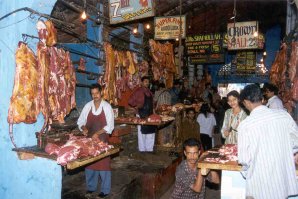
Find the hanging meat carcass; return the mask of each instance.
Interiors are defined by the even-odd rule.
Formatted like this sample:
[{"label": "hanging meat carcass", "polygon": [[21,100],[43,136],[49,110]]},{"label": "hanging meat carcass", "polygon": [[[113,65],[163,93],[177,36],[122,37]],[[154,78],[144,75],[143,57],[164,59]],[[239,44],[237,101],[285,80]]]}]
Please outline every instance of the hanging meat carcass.
[{"label": "hanging meat carcass", "polygon": [[86,64],[85,66],[86,61],[82,58],[80,58],[79,63],[78,70],[80,70],[85,71],[86,69]]},{"label": "hanging meat carcass", "polygon": [[39,42],[37,46],[37,53],[38,73],[39,77],[38,78],[38,97],[39,109],[43,115],[44,117],[44,124],[41,130],[41,132],[43,132],[48,123],[49,119],[49,98],[48,94],[49,92],[49,75],[50,58],[49,53],[47,47],[43,42]]},{"label": "hanging meat carcass", "polygon": [[292,88],[291,87],[292,99],[295,100],[297,103],[298,99],[298,77],[296,76],[293,81]]},{"label": "hanging meat carcass", "polygon": [[285,73],[287,68],[286,65],[286,55],[287,47],[285,43],[284,42],[281,46],[281,49],[279,53],[277,53],[274,63],[272,65],[270,72],[270,80],[273,84],[278,85],[284,82],[286,78]]},{"label": "hanging meat carcass", "polygon": [[67,50],[65,58],[66,69],[65,70],[65,77],[67,85],[67,112],[65,113],[69,114],[72,109],[76,107],[76,102],[75,97],[76,97],[75,93],[76,85],[76,76],[75,72],[74,67],[71,60],[70,54]]},{"label": "hanging meat carcass", "polygon": [[13,124],[22,122],[27,123],[32,123],[36,122],[39,112],[38,105],[38,77],[39,79],[38,72],[38,67],[37,63],[36,58],[32,50],[28,48],[28,46],[24,43],[20,42],[17,49],[15,57],[16,57],[16,71],[14,81],[14,86],[12,95],[10,100],[10,104],[8,114],[8,123]]},{"label": "hanging meat carcass", "polygon": [[291,54],[290,58],[289,65],[288,73],[290,81],[293,82],[294,78],[296,75],[296,71],[298,64],[298,42],[292,42],[291,47]]},{"label": "hanging meat carcass", "polygon": [[129,60],[129,63],[128,72],[132,75],[136,73],[136,69],[132,53],[129,51],[127,51],[127,56]]},{"label": "hanging meat carcass", "polygon": [[47,20],[45,23],[47,31],[46,41],[46,45],[49,46],[54,46],[57,42],[57,30],[55,28],[53,23],[51,22],[53,21]]},{"label": "hanging meat carcass", "polygon": [[104,99],[116,105],[117,104],[118,104],[116,96],[116,92],[115,73],[115,54],[111,45],[112,44],[106,43],[104,43],[104,47],[106,60],[105,69],[104,82],[105,80],[105,86],[103,94]]}]

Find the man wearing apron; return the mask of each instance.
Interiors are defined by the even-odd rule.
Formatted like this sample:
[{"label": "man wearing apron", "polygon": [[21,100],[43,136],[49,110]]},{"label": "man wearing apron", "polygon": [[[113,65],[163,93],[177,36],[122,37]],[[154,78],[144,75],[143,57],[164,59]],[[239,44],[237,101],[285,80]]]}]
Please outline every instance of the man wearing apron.
[{"label": "man wearing apron", "polygon": [[[113,110],[110,104],[101,98],[101,86],[98,84],[92,84],[90,89],[91,95],[93,100],[87,103],[84,107],[81,113],[77,123],[79,128],[86,136],[99,141],[108,142],[109,133],[110,135],[114,128],[114,117]],[[98,182],[100,175],[101,183],[101,190],[99,196],[100,198],[104,198],[110,193],[111,187],[111,178],[110,157],[106,157],[86,167],[85,170],[86,179],[87,193],[91,193],[96,191]]]},{"label": "man wearing apron", "polygon": [[[131,96],[128,102],[130,106],[134,107],[137,111],[140,118],[146,118],[150,115],[153,114],[153,96],[149,89],[149,78],[148,76],[144,76],[141,80],[142,80],[142,86],[135,90],[133,94]],[[145,125],[138,125],[138,143],[139,151],[142,152],[153,152],[153,150],[155,138],[156,127],[155,126]]]}]

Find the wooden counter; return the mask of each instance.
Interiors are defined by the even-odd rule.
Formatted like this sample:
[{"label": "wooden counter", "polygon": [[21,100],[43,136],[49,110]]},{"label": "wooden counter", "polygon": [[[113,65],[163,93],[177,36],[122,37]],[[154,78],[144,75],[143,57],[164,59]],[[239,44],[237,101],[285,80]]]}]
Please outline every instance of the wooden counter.
[{"label": "wooden counter", "polygon": [[236,161],[232,161],[224,163],[216,163],[203,161],[199,161],[198,166],[201,170],[202,175],[205,175],[209,172],[207,171],[212,169],[215,170],[220,170],[237,171],[241,171],[242,167],[242,166],[237,163]]},{"label": "wooden counter", "polygon": [[[36,157],[40,157],[49,159],[55,161],[56,161],[57,157],[57,156],[48,154],[42,149],[36,146],[30,146],[32,147],[27,147],[17,148],[11,149],[14,151],[16,151],[20,160],[25,160],[32,159]],[[82,158],[69,162],[65,167],[70,170],[78,168],[86,165],[99,160],[108,156],[110,156],[119,152],[121,150],[120,149],[116,147],[112,149],[111,149],[106,152],[100,154],[100,155],[94,157],[90,157],[92,156]]]},{"label": "wooden counter", "polygon": [[166,122],[163,121],[161,122],[140,122],[124,121],[120,120],[116,118],[115,119],[115,124],[121,124],[136,125],[144,125],[159,126],[163,126],[168,124],[173,121],[175,120],[164,121]]}]

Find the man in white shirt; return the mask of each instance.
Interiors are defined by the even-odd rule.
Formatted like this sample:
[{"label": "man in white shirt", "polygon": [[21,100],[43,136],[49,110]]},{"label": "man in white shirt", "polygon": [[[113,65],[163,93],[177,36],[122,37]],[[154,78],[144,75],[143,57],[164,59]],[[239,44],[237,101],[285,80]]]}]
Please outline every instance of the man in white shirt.
[{"label": "man in white shirt", "polygon": [[291,117],[286,111],[269,109],[268,107],[262,105],[262,93],[260,88],[257,85],[253,84],[245,87],[240,96],[241,101],[250,112],[249,116],[239,124],[238,131],[238,161],[243,167],[242,173],[246,181],[246,192],[247,198],[262,199],[283,199],[298,194],[298,184],[296,178],[296,173],[294,159],[294,155],[297,151],[298,143],[297,144],[298,130],[297,125]]},{"label": "man in white shirt", "polygon": [[278,89],[275,85],[271,84],[265,84],[263,88],[265,92],[265,97],[266,97],[268,101],[266,105],[268,108],[275,109],[280,109],[285,110],[283,104],[281,100],[277,95],[278,95]]},{"label": "man in white shirt", "polygon": [[[87,103],[84,107],[81,113],[77,123],[80,130],[88,137],[92,137],[92,139],[99,140],[104,142],[108,142],[108,135],[111,134],[114,128],[114,117],[113,110],[110,104],[102,99],[101,94],[101,86],[98,84],[92,84],[90,89],[91,95],[93,100]],[[111,176],[110,157],[107,157],[96,162],[90,165],[85,168],[86,182],[87,190],[87,194],[90,194],[96,191],[98,182],[100,175],[101,181],[101,191],[99,195],[97,195],[101,198],[105,198],[110,192],[111,188]]]}]

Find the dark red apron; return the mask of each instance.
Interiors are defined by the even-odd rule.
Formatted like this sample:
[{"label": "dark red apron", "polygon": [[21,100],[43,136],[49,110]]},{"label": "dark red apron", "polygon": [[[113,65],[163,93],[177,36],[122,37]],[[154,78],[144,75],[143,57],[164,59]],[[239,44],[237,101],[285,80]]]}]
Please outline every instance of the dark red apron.
[{"label": "dark red apron", "polygon": [[[93,115],[92,111],[91,109],[88,115],[87,120],[87,121],[86,125],[85,125],[88,130],[88,137],[92,137],[93,134],[98,131],[102,129],[107,124],[105,115],[104,110],[98,115]],[[86,167],[88,169],[96,170],[109,171],[111,170],[110,163],[110,158],[109,156],[96,162]],[[108,137],[109,137],[107,133],[104,133],[98,136],[101,141],[108,142]]]}]

